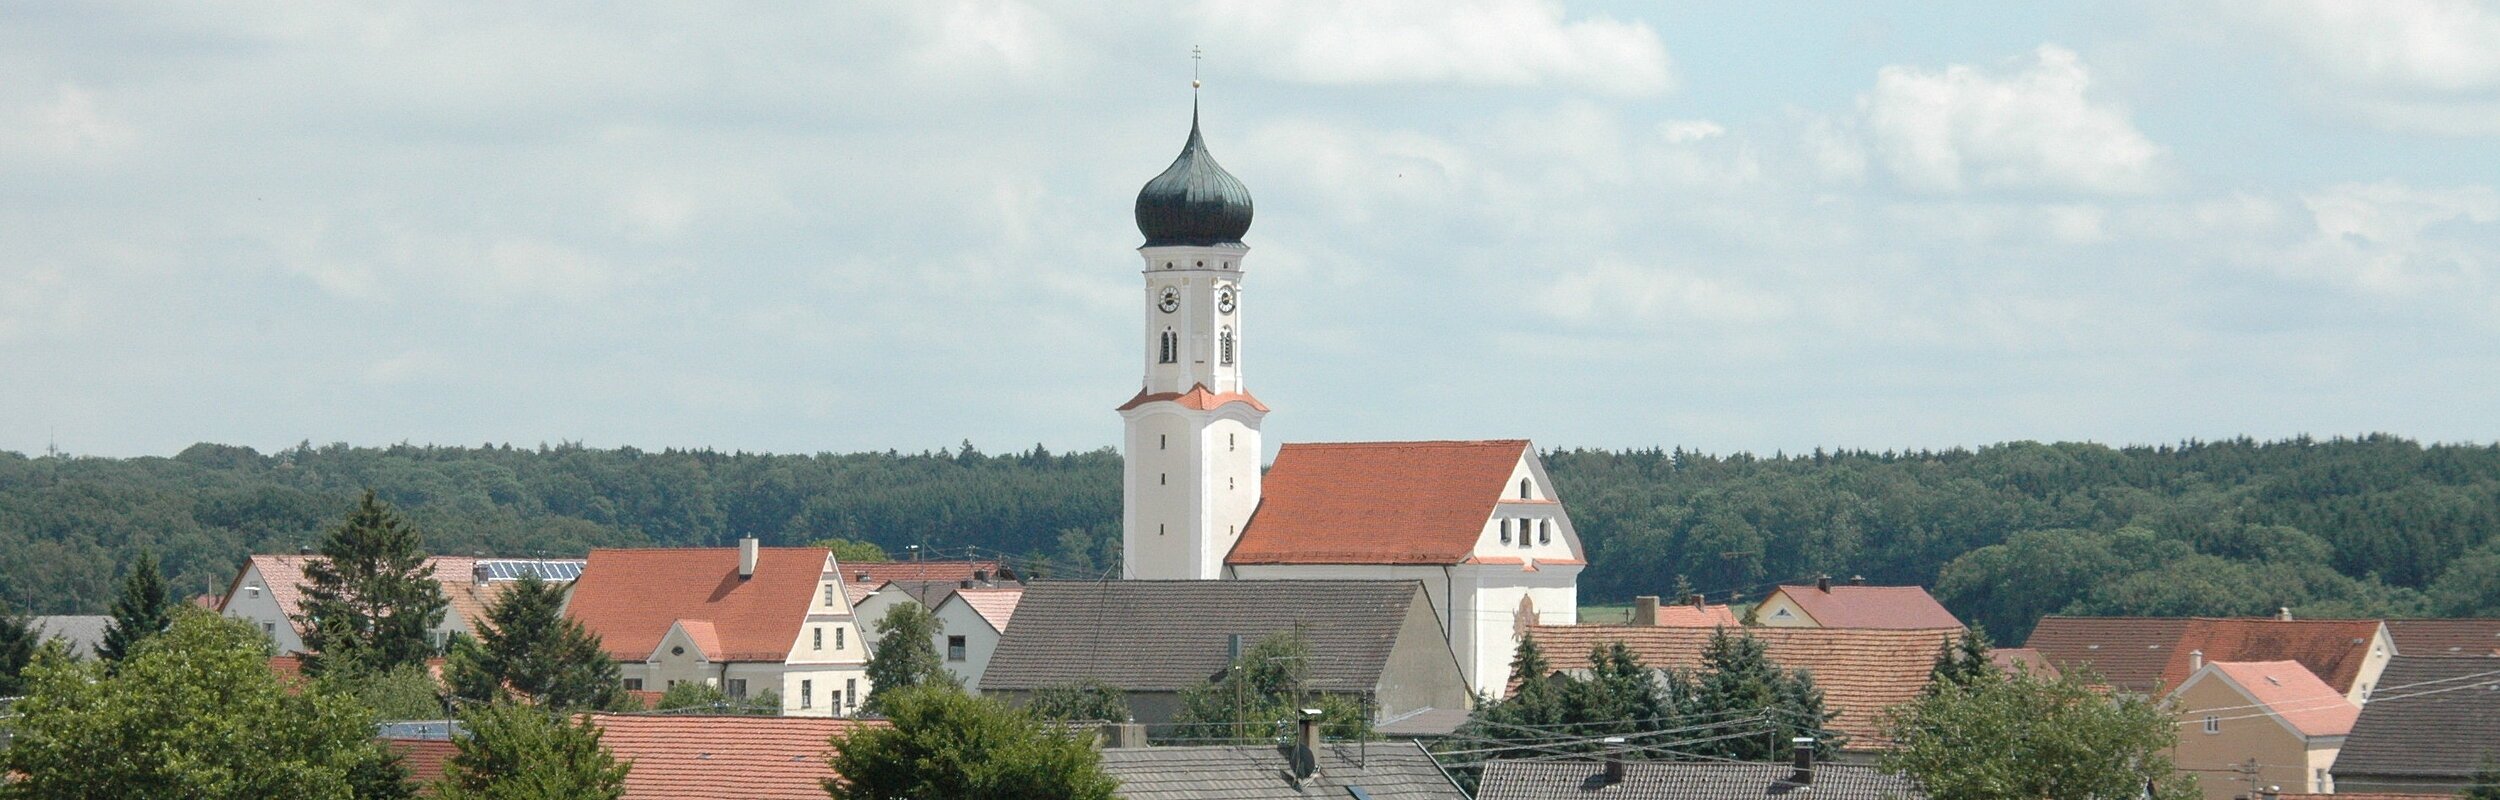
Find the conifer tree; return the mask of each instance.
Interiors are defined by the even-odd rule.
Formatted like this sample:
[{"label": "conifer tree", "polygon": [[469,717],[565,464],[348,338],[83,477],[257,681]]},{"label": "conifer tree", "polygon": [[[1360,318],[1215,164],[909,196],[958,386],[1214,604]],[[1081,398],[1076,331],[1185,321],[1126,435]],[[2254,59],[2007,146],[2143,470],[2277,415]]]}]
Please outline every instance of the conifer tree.
[{"label": "conifer tree", "polygon": [[1974,627],[1956,641],[1946,643],[1941,649],[1931,673],[1931,682],[1927,692],[1932,693],[1945,684],[1966,685],[1979,676],[1996,669],[1991,656],[1992,648],[1984,628]]},{"label": "conifer tree", "polygon": [[469,735],[455,740],[457,753],[450,758],[448,772],[436,786],[436,797],[445,800],[530,800],[562,798],[569,800],[614,800],[622,796],[631,763],[619,763],[601,741],[601,731],[586,718],[574,721],[543,708],[509,703],[496,703],[473,708],[460,718]]},{"label": "conifer tree", "polygon": [[935,646],[935,637],[943,633],[943,622],[924,606],[906,601],[891,608],[874,626],[879,635],[875,649],[865,667],[872,688],[862,707],[871,713],[881,713],[880,700],[894,691],[922,685],[960,686],[952,674],[945,669]]},{"label": "conifer tree", "polygon": [[443,618],[449,605],[422,550],[422,535],[368,490],[348,518],[326,538],[320,549],[321,558],[308,562],[300,616],[306,650],[303,667],[313,675],[338,666],[381,672],[407,665],[421,665],[434,651],[428,635]]},{"label": "conifer tree", "polygon": [[152,552],[142,551],[111,608],[112,618],[97,649],[98,656],[108,662],[119,662],[132,654],[138,643],[167,629],[172,623],[172,611],[160,567]]},{"label": "conifer tree", "polygon": [[[1818,752],[1831,753],[1839,744],[1826,729],[1822,695],[1805,672],[1783,670],[1768,656],[1765,644],[1747,634],[1732,635],[1725,629],[1718,629],[1704,649],[1701,670],[1677,677],[1672,693],[1679,698],[1683,715],[1694,723],[1712,725],[1694,738],[1726,737],[1694,746],[1697,753],[1741,760],[1774,761],[1789,759],[1795,736],[1816,737]],[[1739,735],[1767,727],[1772,732],[1762,735]]]},{"label": "conifer tree", "polygon": [[598,636],[562,613],[565,589],[528,572],[505,590],[488,611],[474,640],[463,639],[453,647],[447,678],[457,699],[474,704],[513,699],[554,710],[615,708],[624,698],[618,664],[604,651]]},{"label": "conifer tree", "polygon": [[14,613],[4,600],[0,600],[0,697],[13,697],[23,693],[23,673],[32,662],[42,635],[30,618]]}]

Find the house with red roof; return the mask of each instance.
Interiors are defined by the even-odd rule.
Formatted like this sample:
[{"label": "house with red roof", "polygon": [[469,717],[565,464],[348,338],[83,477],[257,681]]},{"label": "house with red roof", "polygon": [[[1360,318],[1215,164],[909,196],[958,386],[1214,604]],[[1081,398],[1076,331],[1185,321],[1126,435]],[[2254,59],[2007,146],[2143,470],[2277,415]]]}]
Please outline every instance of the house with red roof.
[{"label": "house with red roof", "polygon": [[1585,550],[1534,447],[1526,440],[1285,444],[1266,473],[1257,511],[1224,557],[1225,577],[1240,579],[1415,580],[1423,584],[1468,684],[1490,697],[1507,689],[1508,665],[1523,630],[1532,625],[1566,625],[1578,622],[1577,579],[1586,562]]},{"label": "house with red roof", "polygon": [[2270,786],[2301,793],[2329,793],[2334,790],[2330,770],[2361,711],[2359,705],[2295,660],[2251,662],[2202,661],[2168,698],[2179,719],[2178,741],[2172,755],[2179,771],[2196,776],[2207,800],[2223,800],[2260,794]]},{"label": "house with red roof", "polygon": [[[449,601],[445,617],[431,632],[439,648],[454,634],[474,636],[489,607],[526,572],[548,581],[563,583],[578,575],[584,562],[577,559],[508,559],[462,556],[433,556],[425,561]],[[271,638],[280,654],[303,652],[300,624],[294,619],[300,614],[307,567],[324,557],[310,554],[289,555],[251,555],[245,562],[222,599],[213,606],[222,614],[251,622]]]},{"label": "house with red roof", "polygon": [[567,614],[600,637],[608,654],[618,661],[627,691],[659,691],[688,681],[712,685],[735,699],[770,691],[780,694],[784,715],[845,716],[854,712],[869,686],[865,668],[868,649],[831,551],[818,547],[760,547],[754,539],[744,539],[737,548],[650,548],[593,550],[567,604]]},{"label": "house with red roof", "polygon": [[823,782],[837,777],[830,763],[832,737],[860,728],[885,725],[882,721],[798,717],[600,713],[589,717],[602,734],[601,741],[619,762],[630,764],[622,795],[625,800],[824,800]]},{"label": "house with red roof", "polygon": [[2025,643],[2062,672],[2084,672],[2115,689],[2158,696],[2176,689],[2204,662],[2296,661],[2356,704],[2365,704],[2397,649],[2386,625],[2377,620],[2351,619],[2293,620],[2286,614],[2271,618],[2044,617]]},{"label": "house with red roof", "polygon": [[1964,627],[1963,623],[1920,586],[1867,586],[1861,578],[1836,586],[1827,575],[1811,585],[1779,586],[1753,610],[1753,623],[1766,627],[1864,628],[1918,630]]}]

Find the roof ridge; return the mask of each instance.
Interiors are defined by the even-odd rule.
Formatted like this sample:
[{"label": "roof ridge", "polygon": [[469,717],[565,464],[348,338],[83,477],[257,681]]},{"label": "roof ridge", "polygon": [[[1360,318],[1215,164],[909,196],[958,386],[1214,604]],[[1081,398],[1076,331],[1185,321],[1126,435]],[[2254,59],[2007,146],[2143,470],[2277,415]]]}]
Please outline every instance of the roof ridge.
[{"label": "roof ridge", "polygon": [[1396,441],[1316,442],[1294,442],[1284,443],[1279,447],[1322,448],[1392,447],[1447,446],[1484,446],[1518,444],[1523,446],[1533,441],[1525,438],[1479,439],[1468,440],[1452,439]]}]

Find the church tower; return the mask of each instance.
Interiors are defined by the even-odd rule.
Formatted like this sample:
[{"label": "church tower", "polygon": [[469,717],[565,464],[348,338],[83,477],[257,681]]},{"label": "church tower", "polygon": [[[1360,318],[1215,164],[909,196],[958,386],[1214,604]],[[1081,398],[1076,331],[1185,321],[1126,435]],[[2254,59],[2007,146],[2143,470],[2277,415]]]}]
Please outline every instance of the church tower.
[{"label": "church tower", "polygon": [[1193,106],[1192,126],[1183,150],[1169,167],[1146,184],[1137,197],[1134,216],[1142,235],[1142,387],[1135,397],[1119,408],[1125,422],[1123,551],[1124,577],[1136,579],[1214,579],[1222,577],[1223,562],[1257,506],[1260,495],[1261,421],[1268,409],[1249,393],[1243,381],[1244,329],[1243,263],[1248,249],[1242,240],[1252,220],[1252,201],[1245,187],[1216,163],[1205,147]]}]

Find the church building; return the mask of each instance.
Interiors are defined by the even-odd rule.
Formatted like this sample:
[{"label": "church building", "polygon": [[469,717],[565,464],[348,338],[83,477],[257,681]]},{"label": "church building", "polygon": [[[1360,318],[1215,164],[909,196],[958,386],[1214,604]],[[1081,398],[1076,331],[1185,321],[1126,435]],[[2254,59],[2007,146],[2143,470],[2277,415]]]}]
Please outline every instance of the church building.
[{"label": "church building", "polygon": [[1193,109],[1192,127],[1179,158],[1142,188],[1135,205],[1143,265],[1142,386],[1119,410],[1125,422],[1123,576],[1133,579],[1395,579],[1421,582],[1468,684],[1487,697],[1502,694],[1518,638],[1529,626],[1577,623],[1577,580],[1587,554],[1532,444],[1518,440],[1285,444],[1263,475],[1261,425],[1270,409],[1251,394],[1244,379],[1246,234],[1253,218],[1249,191],[1210,156]]}]

